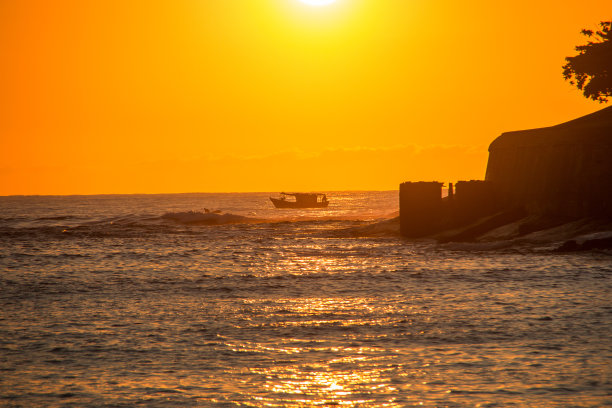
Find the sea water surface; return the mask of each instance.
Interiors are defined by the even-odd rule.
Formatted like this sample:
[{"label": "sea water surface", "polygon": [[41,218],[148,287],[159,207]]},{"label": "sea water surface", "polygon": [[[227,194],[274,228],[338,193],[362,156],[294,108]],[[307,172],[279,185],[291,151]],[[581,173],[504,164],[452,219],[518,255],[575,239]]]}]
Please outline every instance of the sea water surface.
[{"label": "sea water surface", "polygon": [[544,246],[460,246],[408,241],[383,228],[370,234],[355,233],[362,227],[398,215],[397,191],[383,192],[328,192],[330,208],[315,210],[274,210],[267,193],[0,197],[0,406],[21,407],[299,407],[322,406],[367,407],[612,407],[612,255],[608,252],[559,254]]}]

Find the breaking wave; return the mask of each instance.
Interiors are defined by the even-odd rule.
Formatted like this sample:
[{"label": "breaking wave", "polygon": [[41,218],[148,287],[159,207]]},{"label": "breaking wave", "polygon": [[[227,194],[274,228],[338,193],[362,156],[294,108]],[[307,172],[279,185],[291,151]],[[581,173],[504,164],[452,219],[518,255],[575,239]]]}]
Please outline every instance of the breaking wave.
[{"label": "breaking wave", "polygon": [[169,220],[180,224],[189,225],[216,225],[266,222],[266,220],[228,213],[223,213],[220,211],[206,211],[202,212],[198,211],[185,211],[183,212],[170,212],[166,213],[160,217],[163,220]]},{"label": "breaking wave", "polygon": [[210,227],[243,227],[264,228],[270,232],[280,232],[279,228],[284,231],[292,225],[304,233],[323,234],[327,236],[381,236],[398,235],[397,221],[385,219],[370,220],[366,217],[352,216],[291,214],[258,217],[257,214],[242,215],[231,212],[205,210],[169,211],[161,214],[147,213],[125,213],[120,215],[108,216],[59,215],[51,217],[8,217],[0,218],[0,235],[16,239],[31,239],[44,236],[62,239],[73,237],[134,237],[153,234],[193,234],[208,233]]},{"label": "breaking wave", "polygon": [[[326,238],[383,238],[401,239],[398,213],[377,214],[377,219],[366,213],[336,214],[326,212],[310,213],[306,212],[300,213],[293,212],[281,213],[241,212],[202,209],[198,210],[168,211],[113,214],[89,214],[83,211],[70,214],[62,213],[43,216],[31,216],[25,215],[0,217],[0,235],[16,239],[31,239],[44,236],[59,239],[85,237],[137,237],[154,234],[214,234],[210,228],[228,226],[218,230],[227,232],[239,228],[242,235],[249,229],[258,234],[282,235],[290,231]],[[590,220],[578,220],[531,232],[520,234],[522,220],[487,233],[468,242],[452,242],[436,244],[439,249],[464,252],[503,251],[569,252],[595,250],[599,251],[612,249],[612,225],[594,225]],[[435,244],[434,236],[420,241]]]}]

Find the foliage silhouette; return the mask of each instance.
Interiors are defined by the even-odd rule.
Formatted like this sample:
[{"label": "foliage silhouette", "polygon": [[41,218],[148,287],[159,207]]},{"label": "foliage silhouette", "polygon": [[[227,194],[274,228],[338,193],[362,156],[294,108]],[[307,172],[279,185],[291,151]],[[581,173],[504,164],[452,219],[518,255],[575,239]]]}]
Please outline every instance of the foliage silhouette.
[{"label": "foliage silhouette", "polygon": [[612,21],[603,21],[598,24],[602,29],[595,31],[584,29],[580,33],[595,41],[590,41],[586,44],[577,46],[578,55],[566,58],[567,63],[563,67],[563,77],[582,91],[584,96],[593,100],[599,101],[600,103],[607,102],[612,95]]}]

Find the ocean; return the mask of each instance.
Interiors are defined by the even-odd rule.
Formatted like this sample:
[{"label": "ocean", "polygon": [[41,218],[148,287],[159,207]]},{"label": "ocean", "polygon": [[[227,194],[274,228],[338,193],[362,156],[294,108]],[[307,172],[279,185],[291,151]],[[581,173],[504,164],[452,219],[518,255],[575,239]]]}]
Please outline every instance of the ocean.
[{"label": "ocean", "polygon": [[17,407],[478,407],[612,407],[612,254],[608,251],[555,254],[551,245],[464,245],[404,240],[390,226],[399,209],[397,191],[375,192],[327,192],[330,208],[309,210],[275,210],[267,193],[0,197],[0,406]]}]

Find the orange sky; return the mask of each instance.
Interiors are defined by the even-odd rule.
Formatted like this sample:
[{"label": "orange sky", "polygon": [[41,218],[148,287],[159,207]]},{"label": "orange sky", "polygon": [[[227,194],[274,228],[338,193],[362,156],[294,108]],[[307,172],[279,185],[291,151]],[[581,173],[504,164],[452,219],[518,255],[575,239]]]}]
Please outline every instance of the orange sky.
[{"label": "orange sky", "polygon": [[586,99],[560,76],[565,56],[574,55],[574,46],[585,42],[579,31],[612,17],[611,0],[568,2],[541,0],[492,1],[488,0],[340,0],[328,7],[311,7],[294,0],[104,0],[22,0],[0,2],[0,194],[67,194],[309,190],[396,189],[399,181],[416,180],[450,181],[484,177],[488,144],[501,132],[556,124],[606,107]]}]

